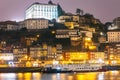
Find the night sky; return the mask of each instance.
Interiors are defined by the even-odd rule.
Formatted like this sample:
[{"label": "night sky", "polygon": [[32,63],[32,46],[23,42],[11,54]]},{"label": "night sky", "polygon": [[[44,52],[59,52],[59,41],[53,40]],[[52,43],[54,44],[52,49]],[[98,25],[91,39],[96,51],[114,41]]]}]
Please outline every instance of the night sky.
[{"label": "night sky", "polygon": [[[85,13],[89,13],[93,14],[96,18],[100,19],[101,21],[105,23],[106,22],[112,21],[115,18],[120,16],[120,0],[52,0],[53,2],[57,4],[58,3],[60,4],[64,11],[65,10],[66,12],[70,12],[75,13],[76,8],[78,8],[82,9]],[[45,3],[46,3],[50,0],[0,0],[0,21],[10,20],[14,20],[18,21],[23,20],[25,15],[25,11],[32,3],[36,2]]]}]

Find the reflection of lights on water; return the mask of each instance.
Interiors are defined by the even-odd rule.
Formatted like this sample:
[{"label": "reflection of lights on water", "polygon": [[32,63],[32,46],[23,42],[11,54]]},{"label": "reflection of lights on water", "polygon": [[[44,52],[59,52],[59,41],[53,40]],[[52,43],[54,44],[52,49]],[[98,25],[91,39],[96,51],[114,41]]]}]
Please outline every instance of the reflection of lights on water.
[{"label": "reflection of lights on water", "polygon": [[31,80],[31,79],[32,75],[31,77],[32,73],[24,73],[24,80]]},{"label": "reflection of lights on water", "polygon": [[0,76],[1,79],[5,80],[9,80],[16,79],[16,74],[14,73],[5,73],[7,74],[1,73]]},{"label": "reflection of lights on water", "polygon": [[118,75],[119,73],[119,71],[110,71],[110,74],[113,75]]},{"label": "reflection of lights on water", "polygon": [[17,74],[19,79],[22,80],[23,80],[23,73],[19,73]]},{"label": "reflection of lights on water", "polygon": [[52,80],[66,80],[67,74],[64,74],[59,73],[52,75]]},{"label": "reflection of lights on water", "polygon": [[98,73],[90,72],[88,73],[76,74],[75,76],[76,80],[96,80],[97,76],[96,78],[97,74]]},{"label": "reflection of lights on water", "polygon": [[56,80],[56,75],[54,73],[52,76],[52,80]]},{"label": "reflection of lights on water", "polygon": [[40,80],[41,76],[41,74],[39,73],[34,73],[32,74],[33,78],[32,76],[33,80]]},{"label": "reflection of lights on water", "polygon": [[99,74],[98,75],[98,80],[104,80],[104,73],[103,72]]},{"label": "reflection of lights on water", "polygon": [[73,77],[74,76],[68,76],[68,80],[74,80]]},{"label": "reflection of lights on water", "polygon": [[58,67],[57,66],[57,70],[60,70],[62,68]]},{"label": "reflection of lights on water", "polygon": [[56,76],[57,80],[58,80],[62,79],[60,77],[60,72],[59,74],[58,72]]}]

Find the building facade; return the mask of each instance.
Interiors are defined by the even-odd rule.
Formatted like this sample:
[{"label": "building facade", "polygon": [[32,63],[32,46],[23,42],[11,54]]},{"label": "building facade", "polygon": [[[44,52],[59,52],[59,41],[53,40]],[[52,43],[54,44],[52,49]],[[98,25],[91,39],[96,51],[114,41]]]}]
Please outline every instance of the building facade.
[{"label": "building facade", "polygon": [[65,14],[67,15],[63,15],[58,18],[58,22],[63,24],[69,28],[70,29],[74,29],[74,27],[79,27],[79,23],[80,17],[77,15],[69,14]]},{"label": "building facade", "polygon": [[32,4],[25,12],[25,19],[36,18],[43,18],[51,20],[53,19],[57,19],[58,18],[58,14],[59,10],[57,9],[59,9],[57,4],[52,3],[52,1],[49,1],[48,4],[39,3],[37,2]]},{"label": "building facade", "polygon": [[118,17],[113,20],[113,24],[119,28],[120,30],[120,17]]},{"label": "building facade", "polygon": [[44,29],[48,28],[49,24],[49,20],[41,18],[37,19],[26,19],[24,22],[26,28],[29,29]]},{"label": "building facade", "polygon": [[18,30],[19,28],[19,26],[17,22],[13,21],[3,21],[5,22],[0,22],[0,29],[3,30],[8,30],[6,31],[14,30]]},{"label": "building facade", "polygon": [[60,30],[56,30],[56,38],[66,38],[79,37],[80,36],[79,32],[80,32],[77,28],[76,30],[74,29],[68,30],[70,29],[58,29]]},{"label": "building facade", "polygon": [[108,42],[120,42],[120,31],[116,30],[112,30],[107,32],[107,36]]}]

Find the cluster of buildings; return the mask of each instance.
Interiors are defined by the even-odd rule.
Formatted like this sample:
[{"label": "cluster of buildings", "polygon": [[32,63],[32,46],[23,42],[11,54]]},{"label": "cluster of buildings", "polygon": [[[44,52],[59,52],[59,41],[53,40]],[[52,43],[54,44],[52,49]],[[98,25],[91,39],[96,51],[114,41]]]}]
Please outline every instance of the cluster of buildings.
[{"label": "cluster of buildings", "polygon": [[10,31],[19,30],[23,28],[25,28],[28,30],[39,30],[48,29],[51,27],[55,27],[55,24],[58,23],[63,25],[67,28],[61,29],[55,29],[51,31],[55,36],[56,39],[69,39],[70,41],[70,45],[74,47],[75,48],[80,48],[80,51],[70,49],[69,51],[64,51],[63,46],[62,44],[48,45],[50,44],[43,43],[40,45],[33,46],[29,46],[32,41],[37,41],[37,37],[26,38],[22,41],[24,42],[25,41],[27,45],[26,47],[16,46],[11,45],[11,47],[7,47],[6,44],[8,44],[4,41],[1,41],[0,48],[0,63],[2,63],[5,61],[24,61],[29,59],[32,60],[48,61],[49,60],[60,60],[62,64],[63,63],[62,60],[67,61],[72,61],[78,63],[86,63],[84,62],[91,63],[104,63],[108,64],[109,63],[114,64],[118,63],[119,65],[120,51],[120,32],[119,28],[120,24],[120,18],[116,18],[113,22],[114,23],[110,25],[108,29],[109,29],[107,33],[98,30],[98,27],[91,27],[87,24],[93,24],[97,25],[102,23],[97,19],[88,14],[84,15],[75,14],[67,13],[64,12],[59,4],[55,4],[51,1],[49,1],[48,4],[39,3],[37,2],[32,4],[31,6],[26,9],[25,14],[25,20],[23,21],[18,22],[12,21],[8,21],[0,22],[0,30]]}]

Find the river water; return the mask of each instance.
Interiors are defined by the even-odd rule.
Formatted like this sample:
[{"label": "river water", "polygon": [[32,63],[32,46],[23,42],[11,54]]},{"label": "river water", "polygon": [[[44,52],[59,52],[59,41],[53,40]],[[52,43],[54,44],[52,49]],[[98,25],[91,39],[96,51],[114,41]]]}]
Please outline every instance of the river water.
[{"label": "river water", "polygon": [[120,71],[110,71],[106,72],[92,72],[84,73],[86,72],[82,73],[55,73],[57,74],[53,73],[51,74],[43,73],[36,72],[34,73],[0,73],[0,80],[120,80]]}]

